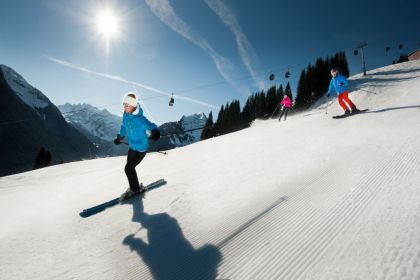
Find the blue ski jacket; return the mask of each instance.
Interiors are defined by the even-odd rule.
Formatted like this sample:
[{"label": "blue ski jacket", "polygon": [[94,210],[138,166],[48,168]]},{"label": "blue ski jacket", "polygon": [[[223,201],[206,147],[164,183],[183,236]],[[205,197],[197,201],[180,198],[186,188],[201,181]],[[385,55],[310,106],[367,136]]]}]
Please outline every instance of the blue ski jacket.
[{"label": "blue ski jacket", "polygon": [[329,87],[328,92],[329,95],[334,94],[340,94],[348,90],[348,82],[346,78],[342,75],[338,73],[337,73],[336,77],[334,77],[331,79]]},{"label": "blue ski jacket", "polygon": [[138,108],[138,114],[129,114],[124,112],[123,116],[123,120],[119,134],[120,138],[122,139],[126,137],[128,138],[128,144],[130,149],[141,152],[146,152],[149,147],[149,141],[148,134],[153,129],[157,128],[156,124],[149,121],[143,114],[143,110],[140,108]]}]

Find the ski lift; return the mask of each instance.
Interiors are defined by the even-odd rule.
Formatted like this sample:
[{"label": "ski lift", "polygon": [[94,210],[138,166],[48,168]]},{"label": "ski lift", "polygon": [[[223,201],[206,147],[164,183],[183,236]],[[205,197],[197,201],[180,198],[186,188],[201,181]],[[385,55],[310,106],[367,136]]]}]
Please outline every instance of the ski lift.
[{"label": "ski lift", "polygon": [[355,56],[358,55],[358,50],[356,48],[353,53]]},{"label": "ski lift", "polygon": [[399,44],[398,49],[402,49],[403,47],[403,45],[401,44]]},{"label": "ski lift", "polygon": [[290,71],[291,70],[287,70],[285,73],[285,78],[289,78],[291,74]]},{"label": "ski lift", "polygon": [[390,50],[390,47],[386,47],[385,50],[387,52],[391,51]]},{"label": "ski lift", "polygon": [[169,106],[173,106],[174,103],[173,92],[169,102]]},{"label": "ski lift", "polygon": [[269,80],[272,81],[275,79],[275,76],[272,72],[269,76]]}]

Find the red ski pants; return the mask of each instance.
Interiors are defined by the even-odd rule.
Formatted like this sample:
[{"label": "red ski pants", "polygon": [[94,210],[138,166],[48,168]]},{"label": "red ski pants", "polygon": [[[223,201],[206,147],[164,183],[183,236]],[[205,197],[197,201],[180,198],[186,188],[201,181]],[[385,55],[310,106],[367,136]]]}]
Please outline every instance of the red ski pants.
[{"label": "red ski pants", "polygon": [[346,91],[338,95],[338,100],[339,104],[345,111],[351,109],[349,110],[354,110],[356,107],[353,103],[348,97],[348,92]]}]

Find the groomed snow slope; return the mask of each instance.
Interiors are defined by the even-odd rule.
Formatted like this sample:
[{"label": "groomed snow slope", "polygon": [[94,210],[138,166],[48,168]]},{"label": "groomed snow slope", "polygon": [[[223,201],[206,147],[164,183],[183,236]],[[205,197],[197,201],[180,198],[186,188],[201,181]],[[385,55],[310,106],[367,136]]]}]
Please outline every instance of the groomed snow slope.
[{"label": "groomed snow slope", "polygon": [[120,194],[127,186],[124,171],[125,157],[111,158],[71,163],[17,175],[0,178],[0,274],[2,279],[294,279],[420,279],[420,60],[381,68],[370,72],[368,77],[353,77],[352,87],[363,90],[354,90],[349,96],[361,109],[369,107],[370,112],[335,121],[331,116],[342,112],[337,103],[333,103],[325,115],[325,105],[291,117],[285,122],[275,120],[255,122],[252,128],[170,151],[169,155],[149,154],[136,170],[145,183],[164,177],[168,184],[147,194],[143,202],[139,198],[84,219],[77,215],[83,209],[108,200]]}]

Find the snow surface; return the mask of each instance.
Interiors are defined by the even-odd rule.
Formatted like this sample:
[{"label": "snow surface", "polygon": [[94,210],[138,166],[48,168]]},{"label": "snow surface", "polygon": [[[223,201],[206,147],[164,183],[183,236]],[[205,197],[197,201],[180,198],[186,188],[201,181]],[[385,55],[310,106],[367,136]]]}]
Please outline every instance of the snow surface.
[{"label": "snow surface", "polygon": [[38,90],[30,85],[24,78],[12,69],[4,65],[0,65],[0,70],[3,72],[5,80],[10,87],[18,96],[22,101],[32,108],[37,109],[48,107],[49,101],[47,97]]},{"label": "snow surface", "polygon": [[148,193],[144,200],[136,199],[85,219],[77,216],[81,210],[116,197],[127,187],[124,171],[125,157],[120,157],[69,163],[26,173],[0,178],[0,274],[3,279],[269,279],[420,279],[420,93],[420,60],[372,70],[368,77],[354,76],[351,85],[362,90],[356,90],[349,96],[361,109],[369,107],[370,112],[335,121],[331,116],[342,112],[335,101],[326,112],[325,103],[311,110],[288,118],[285,123],[275,120],[255,122],[251,128],[170,151],[169,155],[149,154],[136,170],[145,183],[164,177],[169,184]]}]

